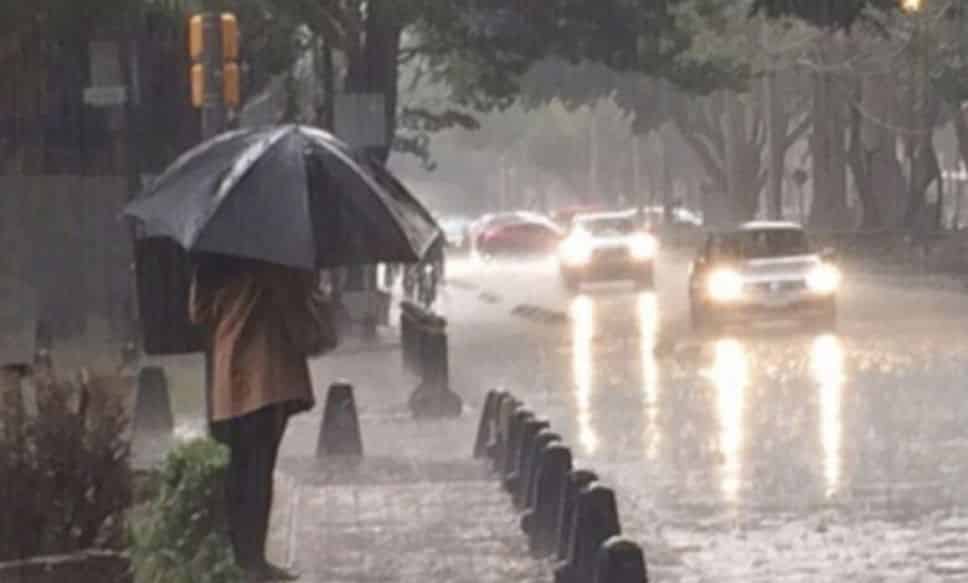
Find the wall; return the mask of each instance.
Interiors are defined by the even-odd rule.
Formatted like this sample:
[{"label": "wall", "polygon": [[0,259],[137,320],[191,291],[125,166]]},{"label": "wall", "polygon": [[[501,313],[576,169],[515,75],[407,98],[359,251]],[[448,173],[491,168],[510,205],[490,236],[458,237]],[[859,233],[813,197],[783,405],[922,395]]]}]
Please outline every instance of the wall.
[{"label": "wall", "polygon": [[[8,336],[31,326],[37,318],[45,317],[50,320],[59,339],[73,339],[97,332],[118,334],[124,322],[124,310],[131,286],[129,271],[131,253],[128,229],[119,216],[127,197],[127,181],[119,177],[44,176],[0,176],[0,284],[0,336]],[[89,326],[91,319],[108,324],[108,330],[94,331]]]}]

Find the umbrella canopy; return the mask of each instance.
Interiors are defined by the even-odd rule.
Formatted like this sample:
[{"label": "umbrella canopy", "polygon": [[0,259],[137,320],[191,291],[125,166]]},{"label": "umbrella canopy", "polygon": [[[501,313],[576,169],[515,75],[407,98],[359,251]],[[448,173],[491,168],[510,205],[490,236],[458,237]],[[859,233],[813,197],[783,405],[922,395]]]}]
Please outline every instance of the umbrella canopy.
[{"label": "umbrella canopy", "polygon": [[138,198],[126,207],[124,214],[140,222],[143,237],[171,238],[186,250],[250,258],[305,269],[325,268],[358,264],[419,261],[442,232],[428,211],[379,164],[357,157],[345,144],[326,132],[305,126],[289,125],[227,132],[183,154]]}]

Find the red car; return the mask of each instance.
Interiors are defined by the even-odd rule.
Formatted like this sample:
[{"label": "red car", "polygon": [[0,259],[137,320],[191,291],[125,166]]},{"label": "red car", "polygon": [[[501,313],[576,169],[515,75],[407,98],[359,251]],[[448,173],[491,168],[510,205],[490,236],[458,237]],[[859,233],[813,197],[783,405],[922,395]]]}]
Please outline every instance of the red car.
[{"label": "red car", "polygon": [[551,221],[531,219],[518,221],[498,223],[487,228],[480,234],[477,245],[479,254],[484,258],[549,256],[555,252],[564,235],[563,231]]}]

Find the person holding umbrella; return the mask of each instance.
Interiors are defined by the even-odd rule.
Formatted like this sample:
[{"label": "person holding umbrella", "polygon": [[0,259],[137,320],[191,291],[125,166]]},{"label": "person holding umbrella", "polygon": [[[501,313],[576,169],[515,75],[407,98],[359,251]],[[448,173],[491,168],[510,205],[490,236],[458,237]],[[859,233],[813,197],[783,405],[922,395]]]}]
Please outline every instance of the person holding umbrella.
[{"label": "person holding umbrella", "polygon": [[[319,270],[383,263],[418,263],[443,233],[425,207],[379,163],[357,153],[326,132],[307,126],[286,125],[231,131],[216,137],[183,154],[125,208],[124,215],[137,221],[140,240],[170,240],[191,256],[195,265],[190,287],[144,296],[148,300],[190,307],[185,317],[204,327],[210,358],[209,413],[212,435],[232,450],[227,489],[229,527],[239,563],[258,580],[291,579],[295,576],[268,563],[263,555],[271,505],[273,471],[288,417],[313,407],[314,398],[306,359],[334,346],[336,333],[331,303],[319,293]],[[161,280],[178,282],[184,279],[179,273],[162,274]],[[179,328],[169,317],[155,320],[174,329]],[[155,309],[138,302],[142,315]]]},{"label": "person holding umbrella", "polygon": [[273,473],[289,416],[312,409],[314,398],[307,359],[335,346],[336,342],[329,305],[318,295],[318,277],[314,273],[242,258],[210,256],[200,259],[192,283],[189,306],[191,320],[208,331],[212,362],[209,419],[212,436],[231,450],[226,479],[226,497],[229,532],[238,564],[256,580],[294,580],[297,576],[266,561],[265,552],[273,494]]}]

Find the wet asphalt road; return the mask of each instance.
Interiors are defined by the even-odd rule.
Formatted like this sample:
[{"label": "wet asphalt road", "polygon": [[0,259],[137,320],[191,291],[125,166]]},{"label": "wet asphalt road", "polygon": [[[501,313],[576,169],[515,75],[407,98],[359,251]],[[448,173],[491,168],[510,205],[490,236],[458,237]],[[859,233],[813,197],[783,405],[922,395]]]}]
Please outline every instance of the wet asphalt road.
[{"label": "wet asphalt road", "polygon": [[721,338],[699,339],[688,330],[685,257],[668,255],[658,265],[656,292],[639,292],[621,285],[590,288],[575,297],[561,289],[553,263],[480,265],[468,260],[451,261],[451,285],[441,304],[451,319],[454,381],[476,406],[487,388],[506,387],[552,423],[574,449],[579,464],[596,470],[618,493],[624,531],[645,543],[656,581],[968,581],[968,328],[968,294],[908,286],[906,281],[848,277],[841,295],[839,328],[836,335],[815,335],[790,325],[745,329]]}]

